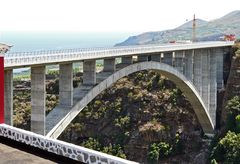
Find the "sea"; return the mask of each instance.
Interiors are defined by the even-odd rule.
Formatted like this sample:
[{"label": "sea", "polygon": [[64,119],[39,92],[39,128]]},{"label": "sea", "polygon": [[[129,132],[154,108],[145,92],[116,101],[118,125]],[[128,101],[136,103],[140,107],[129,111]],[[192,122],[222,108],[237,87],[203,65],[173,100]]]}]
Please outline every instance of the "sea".
[{"label": "sea", "polygon": [[122,42],[132,35],[136,35],[138,33],[130,32],[17,32],[0,32],[0,43],[6,43],[13,46],[10,52],[27,52],[31,51],[50,50],[68,49],[77,48],[103,47],[111,47],[118,43]]},{"label": "sea", "polygon": [[[11,50],[7,53],[16,52],[28,52],[46,50],[54,50],[67,49],[82,48],[105,47],[112,47],[116,44],[126,40],[129,36],[138,34],[135,32],[51,32],[53,31],[45,32],[18,32],[14,31],[14,32],[7,31],[9,32],[0,32],[0,43],[5,43],[12,46]],[[20,73],[24,71],[29,70],[29,68],[21,68],[19,69],[14,69],[14,73]]]}]

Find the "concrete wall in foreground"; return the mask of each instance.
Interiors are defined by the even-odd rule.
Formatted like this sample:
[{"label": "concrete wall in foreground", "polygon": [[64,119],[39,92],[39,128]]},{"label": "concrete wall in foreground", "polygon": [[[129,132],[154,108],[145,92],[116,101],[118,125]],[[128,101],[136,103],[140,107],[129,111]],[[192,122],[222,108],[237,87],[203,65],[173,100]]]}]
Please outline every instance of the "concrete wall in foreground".
[{"label": "concrete wall in foreground", "polygon": [[95,164],[101,163],[102,164],[138,164],[135,162],[129,161],[124,159],[106,154],[82,147],[76,145],[61,141],[53,139],[31,132],[20,129],[4,124],[0,124],[0,136],[1,136],[20,142],[30,146],[36,147],[47,151],[59,155],[78,161],[86,163]]}]

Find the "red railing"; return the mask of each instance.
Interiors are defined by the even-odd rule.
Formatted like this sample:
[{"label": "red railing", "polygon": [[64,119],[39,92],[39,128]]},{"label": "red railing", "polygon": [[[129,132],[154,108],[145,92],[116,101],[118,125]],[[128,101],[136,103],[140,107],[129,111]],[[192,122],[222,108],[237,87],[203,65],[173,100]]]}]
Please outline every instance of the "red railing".
[{"label": "red railing", "polygon": [[4,57],[2,56],[0,56],[0,124],[3,123],[4,123]]}]

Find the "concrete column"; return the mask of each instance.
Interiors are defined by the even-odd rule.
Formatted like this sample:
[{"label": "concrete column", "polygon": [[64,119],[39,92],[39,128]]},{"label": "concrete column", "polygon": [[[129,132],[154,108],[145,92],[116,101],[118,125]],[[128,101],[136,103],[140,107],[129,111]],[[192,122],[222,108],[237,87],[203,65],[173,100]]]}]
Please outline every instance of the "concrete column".
[{"label": "concrete column", "polygon": [[59,67],[59,101],[60,105],[65,106],[72,106],[73,104],[73,64],[71,63],[67,63],[69,64],[60,64]]},{"label": "concrete column", "polygon": [[223,48],[217,48],[215,49],[215,53],[217,60],[216,58],[217,62],[217,88],[218,90],[224,88],[223,73],[223,59],[224,53]]},{"label": "concrete column", "polygon": [[138,55],[138,59],[137,57],[138,62],[143,62],[148,61],[148,56],[150,55]]},{"label": "concrete column", "polygon": [[96,60],[85,60],[83,63],[83,84],[86,85],[95,85],[96,83]]},{"label": "concrete column", "polygon": [[45,116],[46,96],[46,89],[45,80],[46,78],[45,74],[46,70],[45,66],[38,66],[36,67],[32,67],[31,70],[31,107],[32,105],[31,114],[31,131],[42,135],[45,135]]},{"label": "concrete column", "polygon": [[10,70],[5,70],[4,73],[4,116],[5,124],[11,125],[12,127],[13,123],[13,119],[12,121],[13,115],[13,71],[12,69]]},{"label": "concrete column", "polygon": [[188,50],[186,51],[185,52],[185,60],[184,71],[184,75],[191,81],[193,81],[193,58],[194,50]]},{"label": "concrete column", "polygon": [[116,66],[115,62],[115,58],[107,58],[109,59],[104,59],[104,66],[103,71],[106,72],[115,72]]},{"label": "concrete column", "polygon": [[217,102],[217,60],[216,60],[217,58],[215,54],[213,49],[209,52],[211,52],[210,57],[210,78],[209,76],[210,80],[210,94],[209,98],[210,96],[209,105],[209,110],[210,116],[214,125],[216,125],[216,118]]},{"label": "concrete column", "polygon": [[155,54],[151,55],[151,61],[161,62],[161,54],[159,53],[160,54]]},{"label": "concrete column", "polygon": [[164,63],[172,66],[173,64],[173,52],[165,52],[164,55],[162,63],[163,62]]},{"label": "concrete column", "polygon": [[199,50],[194,50],[193,65],[194,66],[193,69],[193,82],[197,89],[200,95],[202,95],[202,60],[201,49],[197,49]]},{"label": "concrete column", "polygon": [[176,51],[175,54],[175,62],[174,66],[179,72],[183,73],[183,68],[184,62],[183,58],[184,60],[184,51]]},{"label": "concrete column", "polygon": [[209,75],[210,71],[209,69],[210,65],[209,50],[205,49],[203,49],[202,52],[202,97],[205,104],[208,109],[209,100],[210,82]]},{"label": "concrete column", "polygon": [[129,64],[129,65],[133,63],[133,59],[132,56],[126,56],[122,57],[122,64]]}]

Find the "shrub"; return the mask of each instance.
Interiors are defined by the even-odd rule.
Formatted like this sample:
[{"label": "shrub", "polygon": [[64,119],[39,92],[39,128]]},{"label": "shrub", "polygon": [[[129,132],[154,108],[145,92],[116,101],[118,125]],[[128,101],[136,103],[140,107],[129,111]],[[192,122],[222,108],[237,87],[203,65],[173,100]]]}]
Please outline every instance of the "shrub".
[{"label": "shrub", "polygon": [[110,142],[109,146],[104,147],[102,151],[104,153],[105,153],[116,156],[122,158],[126,159],[126,156],[121,146],[118,144],[117,145],[113,144],[113,146]]},{"label": "shrub", "polygon": [[240,114],[240,97],[238,96],[236,96],[234,97],[227,102],[226,108],[228,112],[235,116],[239,114]]},{"label": "shrub", "polygon": [[214,159],[212,159],[211,162],[211,164],[218,164],[216,160]]},{"label": "shrub", "polygon": [[81,145],[81,146],[94,150],[100,151],[101,149],[101,145],[98,140],[95,139],[90,137],[87,141],[84,141]]},{"label": "shrub", "polygon": [[115,119],[114,122],[114,123],[116,127],[120,127],[122,129],[128,128],[130,124],[130,117],[128,116],[124,116],[126,117],[120,117]]},{"label": "shrub", "polygon": [[214,159],[219,162],[228,163],[240,163],[240,134],[236,134],[235,132],[228,131],[228,132],[225,137],[220,140],[217,145],[217,146],[214,147],[212,152],[211,155],[211,159]]},{"label": "shrub", "polygon": [[159,158],[160,153],[159,155],[159,153],[160,149],[158,145],[159,144],[154,143],[152,144],[151,144],[149,153],[148,154],[148,158],[150,162],[157,162]]},{"label": "shrub", "polygon": [[172,146],[169,144],[165,142],[161,142],[158,144],[159,150],[159,156],[162,157],[168,157],[172,152]]},{"label": "shrub", "polygon": [[240,133],[240,114],[235,117],[236,131],[238,133]]}]

